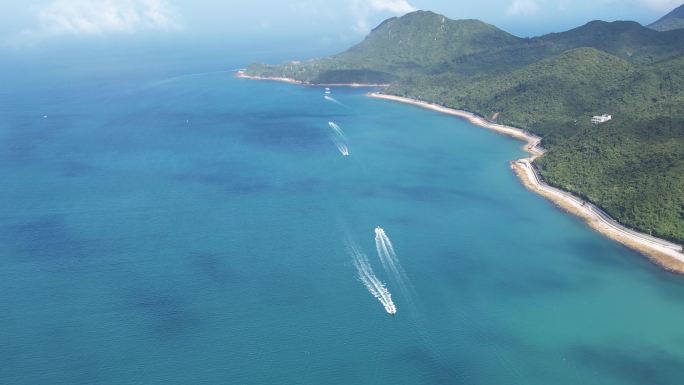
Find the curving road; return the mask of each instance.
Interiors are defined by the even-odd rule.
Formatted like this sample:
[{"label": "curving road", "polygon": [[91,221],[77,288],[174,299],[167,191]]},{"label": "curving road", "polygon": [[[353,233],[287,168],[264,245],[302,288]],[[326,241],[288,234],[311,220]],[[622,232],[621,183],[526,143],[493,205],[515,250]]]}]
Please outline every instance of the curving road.
[{"label": "curving road", "polygon": [[618,234],[643,245],[649,247],[666,254],[671,257],[679,261],[684,262],[683,246],[656,237],[633,230],[622,225],[607,214],[604,210],[593,204],[577,197],[572,194],[557,188],[548,185],[543,180],[536,169],[531,162],[534,158],[526,158],[515,161],[518,165],[522,166],[530,181],[539,189],[556,196],[558,198],[572,204],[576,209],[585,214],[600,221],[600,223]]}]

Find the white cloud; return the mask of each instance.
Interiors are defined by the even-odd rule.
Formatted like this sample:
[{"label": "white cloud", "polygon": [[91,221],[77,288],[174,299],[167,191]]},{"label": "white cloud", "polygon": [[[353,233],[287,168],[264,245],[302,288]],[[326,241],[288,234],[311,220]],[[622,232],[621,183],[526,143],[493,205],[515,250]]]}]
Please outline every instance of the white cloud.
[{"label": "white cloud", "polygon": [[649,8],[657,11],[668,12],[672,10],[682,4],[682,0],[638,0],[643,4]]},{"label": "white cloud", "polygon": [[418,9],[413,6],[406,0],[370,0],[369,4],[372,9],[378,11],[385,11],[397,14],[403,14],[415,11]]},{"label": "white cloud", "polygon": [[164,0],[54,0],[46,6],[36,10],[38,26],[34,28],[22,31],[17,39],[33,41],[55,36],[71,35],[84,36],[98,36],[112,34],[130,34],[142,31],[169,31],[182,29],[183,25],[176,9]]},{"label": "white cloud", "polygon": [[370,17],[377,13],[386,13],[396,15],[402,15],[411,12],[418,10],[406,0],[353,0],[351,4],[353,13],[356,20],[352,28],[355,32],[365,34],[370,30]]},{"label": "white cloud", "polygon": [[514,0],[510,5],[507,10],[507,15],[512,16],[529,16],[537,13],[540,7],[535,0]]}]

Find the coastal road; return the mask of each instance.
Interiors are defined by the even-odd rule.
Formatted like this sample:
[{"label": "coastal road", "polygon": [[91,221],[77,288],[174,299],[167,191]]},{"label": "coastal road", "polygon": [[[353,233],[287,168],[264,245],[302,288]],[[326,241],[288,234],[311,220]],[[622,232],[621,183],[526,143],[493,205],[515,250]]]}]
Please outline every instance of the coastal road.
[{"label": "coastal road", "polygon": [[645,246],[653,248],[679,261],[684,262],[683,246],[668,241],[635,231],[620,224],[616,221],[600,208],[593,204],[583,200],[567,192],[551,186],[545,183],[531,162],[530,158],[526,158],[515,161],[516,164],[522,167],[527,176],[529,181],[533,183],[535,187],[547,193],[555,196],[573,205],[575,209],[589,217],[596,219],[603,225],[613,232]]}]

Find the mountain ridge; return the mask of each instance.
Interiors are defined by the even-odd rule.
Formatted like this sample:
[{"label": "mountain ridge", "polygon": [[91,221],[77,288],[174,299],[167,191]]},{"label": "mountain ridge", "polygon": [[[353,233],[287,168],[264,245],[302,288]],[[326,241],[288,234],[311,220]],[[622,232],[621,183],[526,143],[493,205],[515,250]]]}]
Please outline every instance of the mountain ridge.
[{"label": "mountain ridge", "polygon": [[664,31],[675,30],[684,28],[684,3],[669,13],[653,23],[648,25],[649,28],[659,31]]}]

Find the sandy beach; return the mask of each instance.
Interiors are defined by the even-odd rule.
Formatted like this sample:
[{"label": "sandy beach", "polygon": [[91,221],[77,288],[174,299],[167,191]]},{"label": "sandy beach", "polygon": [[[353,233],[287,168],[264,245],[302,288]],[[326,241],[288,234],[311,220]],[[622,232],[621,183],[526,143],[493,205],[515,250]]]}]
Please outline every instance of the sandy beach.
[{"label": "sandy beach", "polygon": [[248,75],[243,71],[237,71],[235,76],[239,78],[254,80],[283,82],[285,83],[302,85],[306,86],[325,87],[349,87],[353,88],[368,87],[386,87],[390,84],[376,84],[354,83],[312,83],[300,81],[294,79],[283,77],[267,77]]},{"label": "sandy beach", "polygon": [[490,129],[526,142],[523,149],[532,155],[528,157],[512,161],[511,166],[525,187],[545,197],[564,210],[581,218],[592,228],[604,235],[618,242],[639,252],[664,268],[673,272],[684,274],[684,254],[680,245],[629,229],[621,225],[598,207],[567,192],[545,184],[533,165],[533,161],[544,154],[544,150],[539,146],[541,138],[520,129],[490,122],[470,112],[453,109],[442,106],[413,99],[377,93],[368,93],[369,97],[382,99],[409,104],[466,119],[473,124]]},{"label": "sandy beach", "polygon": [[408,104],[463,118],[476,125],[484,127],[526,142],[525,150],[531,154],[533,158],[543,155],[544,150],[539,147],[542,138],[520,129],[494,123],[467,111],[458,110],[430,103],[408,98],[378,93],[368,93],[369,97],[394,101]]},{"label": "sandy beach", "polygon": [[265,77],[248,75],[243,71],[237,71],[235,76],[239,78],[247,79],[251,80],[270,81],[284,82],[284,83],[304,85],[306,83],[289,78],[281,77]]}]

